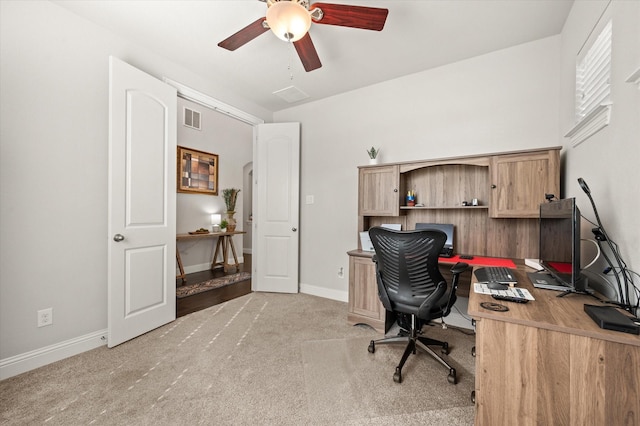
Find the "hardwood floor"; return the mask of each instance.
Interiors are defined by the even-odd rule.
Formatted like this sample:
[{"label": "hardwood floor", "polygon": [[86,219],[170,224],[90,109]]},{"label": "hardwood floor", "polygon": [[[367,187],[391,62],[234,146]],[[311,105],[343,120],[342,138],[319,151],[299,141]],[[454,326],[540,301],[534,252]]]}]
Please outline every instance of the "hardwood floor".
[{"label": "hardwood floor", "polygon": [[[251,292],[251,280],[247,280],[220,288],[211,290],[181,299],[177,299],[176,304],[176,317],[180,317],[224,302],[241,296]],[[226,275],[220,267],[219,269],[202,271],[186,275],[186,282],[183,284],[182,279],[176,279],[176,288],[185,284],[191,284],[205,281]],[[240,265],[240,271],[251,272],[251,254],[244,254],[244,263]],[[231,274],[237,272],[233,270],[228,273]]]}]

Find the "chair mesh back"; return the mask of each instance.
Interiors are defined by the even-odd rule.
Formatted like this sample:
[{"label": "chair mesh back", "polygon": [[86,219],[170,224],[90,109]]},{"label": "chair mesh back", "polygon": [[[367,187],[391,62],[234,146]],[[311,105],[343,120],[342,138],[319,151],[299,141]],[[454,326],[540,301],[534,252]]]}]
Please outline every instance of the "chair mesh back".
[{"label": "chair mesh back", "polygon": [[427,296],[434,292],[438,284],[444,280],[438,268],[438,257],[446,241],[446,233],[436,230],[396,231],[378,227],[373,227],[369,232],[375,251],[378,264],[377,266],[384,286],[391,302],[418,307]]}]

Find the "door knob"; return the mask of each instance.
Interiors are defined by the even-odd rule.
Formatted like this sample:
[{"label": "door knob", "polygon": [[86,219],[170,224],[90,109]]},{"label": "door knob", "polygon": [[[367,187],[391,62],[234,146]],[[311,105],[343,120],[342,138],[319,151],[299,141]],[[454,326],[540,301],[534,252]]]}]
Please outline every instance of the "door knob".
[{"label": "door knob", "polygon": [[293,227],[292,230],[294,232],[298,231],[297,230],[297,228]]},{"label": "door knob", "polygon": [[114,241],[116,242],[120,242],[124,240],[126,238],[123,235],[119,234],[115,234],[113,238]]}]

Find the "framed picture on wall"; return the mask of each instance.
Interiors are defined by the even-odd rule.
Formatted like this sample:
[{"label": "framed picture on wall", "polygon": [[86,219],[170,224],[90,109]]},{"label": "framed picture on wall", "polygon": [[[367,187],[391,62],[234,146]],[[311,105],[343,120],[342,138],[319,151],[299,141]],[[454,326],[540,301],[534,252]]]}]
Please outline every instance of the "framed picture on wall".
[{"label": "framed picture on wall", "polygon": [[180,146],[178,146],[177,155],[177,191],[184,193],[200,193],[214,195],[218,195],[218,155],[188,148]]}]

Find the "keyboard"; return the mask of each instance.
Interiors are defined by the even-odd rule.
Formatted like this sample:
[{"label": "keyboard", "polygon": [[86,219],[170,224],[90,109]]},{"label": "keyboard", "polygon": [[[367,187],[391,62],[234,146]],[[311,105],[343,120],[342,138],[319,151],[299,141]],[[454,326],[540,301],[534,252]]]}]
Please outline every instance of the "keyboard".
[{"label": "keyboard", "polygon": [[514,273],[512,269],[505,267],[483,267],[475,270],[475,275],[478,281],[478,282],[485,283],[491,282],[500,283],[518,283]]}]

